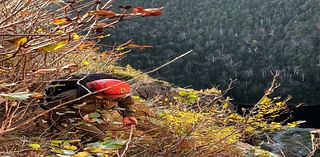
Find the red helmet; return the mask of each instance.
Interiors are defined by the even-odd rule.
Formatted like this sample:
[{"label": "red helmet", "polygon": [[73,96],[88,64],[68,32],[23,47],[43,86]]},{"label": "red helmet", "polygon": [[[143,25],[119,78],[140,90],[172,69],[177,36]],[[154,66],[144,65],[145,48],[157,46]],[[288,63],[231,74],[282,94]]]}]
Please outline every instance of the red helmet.
[{"label": "red helmet", "polygon": [[126,82],[120,80],[114,79],[99,79],[101,80],[97,80],[90,82],[89,82],[85,85],[90,89],[94,91],[102,91],[98,93],[98,94],[110,99],[117,99],[126,97],[130,95],[130,85]]}]

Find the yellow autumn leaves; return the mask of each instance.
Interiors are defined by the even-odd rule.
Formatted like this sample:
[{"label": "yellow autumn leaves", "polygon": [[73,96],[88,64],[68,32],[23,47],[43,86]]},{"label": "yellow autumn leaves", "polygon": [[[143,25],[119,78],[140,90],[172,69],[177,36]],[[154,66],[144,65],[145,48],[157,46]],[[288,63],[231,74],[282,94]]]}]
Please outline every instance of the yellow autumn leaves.
[{"label": "yellow autumn leaves", "polygon": [[[60,40],[62,41],[53,42],[53,43],[42,46],[39,47],[34,50],[38,50],[46,52],[51,52],[61,48],[68,44],[68,40]],[[7,41],[11,43],[16,47],[18,48],[23,46],[28,42],[28,38],[24,36],[20,37],[14,38],[7,40]],[[81,38],[77,35],[73,35],[74,38],[78,40]]]},{"label": "yellow autumn leaves", "polygon": [[11,43],[16,47],[20,47],[24,45],[26,42],[27,44],[28,38],[23,36],[24,37],[17,37],[6,40]]},{"label": "yellow autumn leaves", "polygon": [[57,42],[53,43],[52,43],[48,45],[38,48],[39,50],[47,52],[51,52],[61,48],[68,44],[68,40],[64,40],[60,41]]},{"label": "yellow autumn leaves", "polygon": [[[65,46],[69,43],[69,40],[67,39],[63,39],[65,40],[61,40],[57,41],[47,44],[42,45],[34,49],[37,50],[38,50],[46,52],[52,52],[61,48]],[[30,40],[25,36],[20,36],[22,37],[17,37],[5,40],[11,43],[16,47],[18,48],[23,46]],[[81,38],[81,36],[76,33],[72,33],[71,36],[74,41],[79,41]]]},{"label": "yellow autumn leaves", "polygon": [[166,122],[167,120],[167,124],[171,124],[168,126],[176,133],[180,135],[184,135],[188,134],[189,130],[193,128],[192,127],[198,123],[200,123],[205,117],[205,115],[204,114],[190,111],[180,111],[172,113],[168,112],[169,111],[165,111],[159,114],[161,115],[159,116],[163,117]]},{"label": "yellow autumn leaves", "polygon": [[170,112],[168,111],[161,112],[160,115],[163,119],[165,125],[171,129],[176,134],[179,136],[185,136],[190,135],[194,140],[196,145],[201,146],[207,145],[209,143],[215,143],[219,141],[224,143],[231,144],[237,141],[241,136],[240,131],[242,130],[237,130],[237,128],[231,125],[229,126],[220,126],[214,123],[215,119],[211,119],[213,118],[211,113],[198,112],[185,110],[185,111]]},{"label": "yellow autumn leaves", "polygon": [[[65,46],[69,43],[69,40],[65,39],[65,40],[58,41],[44,46],[37,49],[45,52],[51,52],[59,49]],[[72,33],[71,35],[73,40],[75,41],[79,41],[81,39],[81,35],[80,37],[77,33]]]}]

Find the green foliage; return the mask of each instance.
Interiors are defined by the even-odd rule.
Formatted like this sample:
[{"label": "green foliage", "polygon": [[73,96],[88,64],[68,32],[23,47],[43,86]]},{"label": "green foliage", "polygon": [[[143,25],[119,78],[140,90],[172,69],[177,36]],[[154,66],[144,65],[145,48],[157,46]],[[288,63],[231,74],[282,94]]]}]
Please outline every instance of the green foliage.
[{"label": "green foliage", "polygon": [[86,144],[84,148],[80,149],[76,146],[80,142],[82,141],[78,140],[52,140],[50,145],[51,151],[51,152],[56,154],[57,155],[63,155],[77,157],[89,157],[97,155],[100,156],[106,156],[115,155],[116,151],[121,148],[123,147],[127,140],[123,140],[119,139],[118,140],[112,139],[105,139],[107,140],[91,143]]},{"label": "green foliage", "polygon": [[34,150],[39,150],[41,147],[41,145],[36,143],[32,144],[28,144],[28,146]]},{"label": "green foliage", "polygon": [[106,140],[102,142],[97,142],[88,144],[87,147],[88,145],[87,149],[90,150],[92,149],[93,150],[101,149],[106,150],[112,150],[122,148],[126,142],[126,140],[112,140],[108,139],[110,140]]},{"label": "green foliage", "polygon": [[73,155],[77,152],[75,151],[79,148],[74,144],[76,144],[80,141],[78,140],[52,140],[50,144],[50,148],[52,153],[56,153],[58,156],[58,154],[63,155]]},{"label": "green foliage", "polygon": [[89,116],[88,114],[89,118],[98,118],[102,116],[98,113],[96,112],[92,112],[94,113],[90,113]]},{"label": "green foliage", "polygon": [[191,104],[189,105],[196,103],[199,99],[199,95],[198,97],[199,92],[194,90],[188,89],[179,89],[178,94],[178,96],[175,96],[174,99],[180,103],[185,104]]}]

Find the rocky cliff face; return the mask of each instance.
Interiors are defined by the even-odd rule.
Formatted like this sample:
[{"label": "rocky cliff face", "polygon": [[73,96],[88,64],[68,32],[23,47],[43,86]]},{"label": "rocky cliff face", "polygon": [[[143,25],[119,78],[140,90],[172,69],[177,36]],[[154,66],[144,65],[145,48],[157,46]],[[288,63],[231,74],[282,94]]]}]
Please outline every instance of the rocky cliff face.
[{"label": "rocky cliff face", "polygon": [[[300,128],[294,127],[296,128],[290,128],[286,130],[281,131],[269,134],[268,138],[260,139],[256,139],[256,144],[260,145],[261,148],[269,151],[276,154],[284,154],[289,157],[304,157],[311,153],[312,149],[312,145],[316,143],[312,143],[311,133],[309,132],[314,131],[316,129]],[[317,151],[314,155],[315,157],[320,155]]]}]

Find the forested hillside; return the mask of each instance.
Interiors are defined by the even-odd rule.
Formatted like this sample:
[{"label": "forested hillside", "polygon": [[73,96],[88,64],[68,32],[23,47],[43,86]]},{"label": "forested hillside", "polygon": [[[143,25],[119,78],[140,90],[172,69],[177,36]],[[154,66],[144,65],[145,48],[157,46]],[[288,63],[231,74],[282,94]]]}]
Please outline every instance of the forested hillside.
[{"label": "forested hillside", "polygon": [[189,0],[172,0],[168,1],[152,0],[138,0],[133,2],[126,1],[131,4],[152,7],[163,6],[166,14],[156,20],[145,18],[121,23],[118,31],[113,32],[111,37],[104,42],[115,41],[122,42],[133,38],[136,43],[153,45],[156,47],[142,52],[136,50],[123,60],[122,64],[130,64],[134,67],[145,70],[158,66],[186,51],[194,48],[196,52],[160,71],[155,76],[185,86],[192,85],[193,88],[205,88],[216,85],[225,86],[229,84],[229,78],[238,80],[230,93],[235,101],[245,103],[251,102],[263,94],[263,90],[272,79],[270,70],[279,70],[282,84],[280,91],[285,95],[290,94],[295,98],[292,102],[302,101],[309,105],[318,103],[317,97],[320,93],[320,57],[319,53],[320,47],[320,4],[318,0],[289,0],[285,1],[279,0],[204,0],[199,1]]}]

